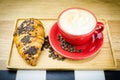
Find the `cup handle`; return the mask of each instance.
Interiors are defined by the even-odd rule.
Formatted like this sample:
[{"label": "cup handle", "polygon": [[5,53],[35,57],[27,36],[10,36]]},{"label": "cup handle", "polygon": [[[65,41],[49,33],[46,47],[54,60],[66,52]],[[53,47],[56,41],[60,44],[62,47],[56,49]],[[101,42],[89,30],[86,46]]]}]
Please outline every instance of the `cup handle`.
[{"label": "cup handle", "polygon": [[104,29],[104,24],[101,22],[97,22],[96,29],[93,35],[92,36],[92,40],[93,44],[96,38],[96,37],[100,37],[99,36],[98,34],[102,32]]},{"label": "cup handle", "polygon": [[101,22],[97,22],[97,23],[96,27],[97,25],[95,32],[96,34],[101,33],[104,29],[104,24]]}]

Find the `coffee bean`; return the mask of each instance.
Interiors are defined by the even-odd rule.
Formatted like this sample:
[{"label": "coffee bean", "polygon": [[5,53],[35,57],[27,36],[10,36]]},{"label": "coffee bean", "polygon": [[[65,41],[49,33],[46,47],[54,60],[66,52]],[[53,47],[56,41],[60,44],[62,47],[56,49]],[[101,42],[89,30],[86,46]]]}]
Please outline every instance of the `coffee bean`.
[{"label": "coffee bean", "polygon": [[54,53],[54,51],[50,50],[49,51],[50,53]]},{"label": "coffee bean", "polygon": [[66,47],[63,49],[67,51],[69,49]]},{"label": "coffee bean", "polygon": [[[59,58],[61,58],[60,60],[63,61],[62,56],[59,56],[58,54],[56,54],[53,48],[51,46],[48,39],[48,36],[45,37],[44,39],[46,40],[44,41],[43,47],[41,48],[41,50],[44,50],[44,47],[45,49],[50,49],[48,51],[49,52],[49,55],[48,56],[49,58],[56,59],[58,60]],[[65,46],[65,40],[59,34],[58,39],[59,41],[62,41],[61,45]],[[63,40],[63,41],[62,41]],[[65,48],[65,47],[64,48]]]},{"label": "coffee bean", "polygon": [[79,52],[82,52],[84,50],[80,49]]},{"label": "coffee bean", "polygon": [[54,59],[56,59],[57,58],[55,54],[53,54],[52,57]]},{"label": "coffee bean", "polygon": [[58,57],[57,60],[59,60],[63,61],[64,58],[62,57]]},{"label": "coffee bean", "polygon": [[56,53],[55,57],[58,58],[59,57]]},{"label": "coffee bean", "polygon": [[59,34],[57,40],[61,41],[60,40],[60,36],[61,37]]},{"label": "coffee bean", "polygon": [[48,50],[50,51],[55,51],[52,49],[52,48]]},{"label": "coffee bean", "polygon": [[57,60],[61,60],[61,58],[57,58]]},{"label": "coffee bean", "polygon": [[49,46],[50,45],[47,45],[43,46],[47,49]]},{"label": "coffee bean", "polygon": [[49,54],[50,59],[52,56],[52,54]]},{"label": "coffee bean", "polygon": [[52,47],[50,46],[49,45],[49,50],[53,50],[54,51]]},{"label": "coffee bean", "polygon": [[73,51],[74,52],[76,52],[75,48]]},{"label": "coffee bean", "polygon": [[65,58],[66,57],[61,57],[62,62]]}]

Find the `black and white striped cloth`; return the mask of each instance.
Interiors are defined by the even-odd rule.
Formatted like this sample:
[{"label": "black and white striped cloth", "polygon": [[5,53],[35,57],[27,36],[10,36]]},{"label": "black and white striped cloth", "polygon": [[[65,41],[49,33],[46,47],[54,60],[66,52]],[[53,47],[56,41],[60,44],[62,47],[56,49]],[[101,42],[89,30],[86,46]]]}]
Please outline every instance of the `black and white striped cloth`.
[{"label": "black and white striped cloth", "polygon": [[94,71],[76,70],[16,70],[18,71],[14,70],[16,71],[10,70],[0,70],[0,80],[120,80],[120,71],[96,71],[94,69]]}]

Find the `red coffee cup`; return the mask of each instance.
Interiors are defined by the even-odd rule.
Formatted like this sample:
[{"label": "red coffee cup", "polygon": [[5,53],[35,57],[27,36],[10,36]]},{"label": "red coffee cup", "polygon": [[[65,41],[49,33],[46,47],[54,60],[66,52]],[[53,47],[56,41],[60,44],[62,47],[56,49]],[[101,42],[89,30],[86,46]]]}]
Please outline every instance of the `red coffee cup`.
[{"label": "red coffee cup", "polygon": [[59,14],[57,22],[59,31],[63,38],[70,43],[74,45],[79,45],[84,44],[91,40],[93,34],[94,35],[95,35],[102,32],[104,29],[104,24],[102,22],[98,22],[96,16],[90,11],[86,9],[80,8],[69,8],[60,13],[60,16]]}]

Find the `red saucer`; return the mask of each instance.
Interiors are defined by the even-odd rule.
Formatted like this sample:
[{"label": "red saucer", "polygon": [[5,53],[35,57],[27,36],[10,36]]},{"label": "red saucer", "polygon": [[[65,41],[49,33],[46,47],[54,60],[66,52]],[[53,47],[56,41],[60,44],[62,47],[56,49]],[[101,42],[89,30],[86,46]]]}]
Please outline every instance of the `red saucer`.
[{"label": "red saucer", "polygon": [[55,23],[52,27],[49,34],[49,40],[50,44],[55,51],[59,54],[67,58],[74,59],[85,59],[90,57],[98,53],[98,52],[101,48],[103,44],[104,38],[103,33],[100,33],[96,35],[93,35],[91,39],[88,43],[78,46],[74,46],[80,49],[82,49],[82,52],[72,53],[65,50],[61,48],[60,43],[57,39],[58,39],[58,34],[61,34],[59,32],[57,23]]}]

